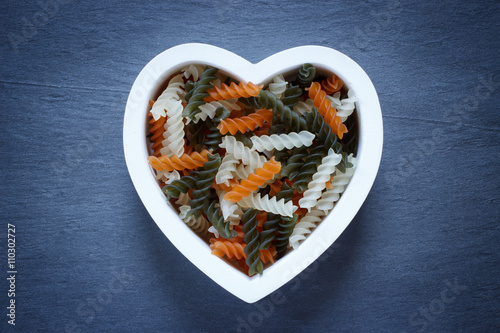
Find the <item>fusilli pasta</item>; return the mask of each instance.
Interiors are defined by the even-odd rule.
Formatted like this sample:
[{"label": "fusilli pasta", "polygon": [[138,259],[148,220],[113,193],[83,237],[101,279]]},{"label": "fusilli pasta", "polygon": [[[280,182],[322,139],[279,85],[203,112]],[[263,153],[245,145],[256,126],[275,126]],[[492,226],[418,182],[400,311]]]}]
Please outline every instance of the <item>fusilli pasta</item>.
[{"label": "fusilli pasta", "polygon": [[270,122],[273,112],[270,110],[265,109],[261,109],[256,111],[256,112],[240,118],[230,118],[222,120],[219,125],[218,128],[221,134],[226,134],[229,132],[232,136],[238,132],[244,133],[248,130],[253,131],[258,126],[262,126],[266,122]]},{"label": "fusilli pasta", "polygon": [[351,168],[347,168],[344,174],[337,169],[333,178],[331,181],[332,189],[329,189],[323,192],[320,199],[316,204],[317,209],[322,210],[326,214],[332,210],[335,204],[339,200],[341,193],[344,192],[346,187],[349,183],[354,173],[356,166],[356,159],[351,154],[348,160],[353,165]]},{"label": "fusilli pasta", "polygon": [[247,98],[253,96],[258,96],[259,92],[263,87],[263,85],[256,85],[251,82],[247,83],[241,82],[237,84],[233,82],[229,85],[223,84],[219,87],[215,86],[209,89],[207,92],[210,96],[205,98],[205,102],[208,102],[222,100],[242,97]]},{"label": "fusilli pasta", "polygon": [[279,172],[281,167],[280,163],[275,161],[274,156],[270,161],[265,163],[262,167],[257,169],[256,172],[249,175],[248,179],[243,179],[240,184],[233,187],[231,191],[227,193],[223,199],[234,202],[240,201],[244,197],[248,196],[252,192],[256,190],[267,181],[273,178],[273,176]]},{"label": "fusilli pasta", "polygon": [[182,71],[185,78],[188,79],[191,77],[193,81],[198,81],[201,75],[205,69],[206,67],[205,65],[191,64],[190,65],[180,70]]},{"label": "fusilli pasta", "polygon": [[254,170],[262,166],[266,162],[266,158],[260,155],[254,150],[249,149],[248,147],[244,146],[242,142],[238,141],[232,136],[226,136],[222,138],[222,142],[219,147],[226,149],[226,153],[232,154],[236,158],[242,161],[244,165],[249,165]]},{"label": "fusilli pasta", "polygon": [[175,100],[180,100],[181,96],[184,92],[184,82],[182,78],[182,74],[178,74],[171,79],[167,87],[158,98],[154,104],[150,112],[154,119],[157,120],[161,117],[166,117],[166,112],[167,106],[165,102]]},{"label": "fusilli pasta", "polygon": [[308,184],[308,189],[304,192],[303,197],[298,203],[300,208],[307,208],[309,209],[315,206],[317,199],[321,197],[322,192],[326,186],[326,182],[330,180],[331,174],[335,171],[335,167],[341,160],[341,155],[335,154],[333,150],[334,149],[330,149],[327,156],[322,159],[321,163],[317,169],[317,171],[313,174],[312,179]]},{"label": "fusilli pasta", "polygon": [[253,148],[260,152],[267,150],[277,149],[275,150],[291,149],[295,147],[299,148],[304,146],[308,147],[311,146],[315,136],[313,133],[306,131],[302,131],[298,133],[294,132],[287,134],[274,134],[269,136],[265,135],[259,137],[255,136],[250,138],[253,144]]},{"label": "fusilli pasta", "polygon": [[257,273],[262,275],[263,269],[263,264],[260,258],[260,245],[259,232],[257,231],[257,227],[256,212],[254,208],[250,208],[242,214],[242,218],[244,237],[244,241],[246,245],[244,249],[245,254],[247,255],[246,262],[249,268],[248,276],[251,276]]},{"label": "fusilli pasta", "polygon": [[281,99],[287,87],[287,82],[281,73],[273,78],[273,82],[269,83],[268,90],[273,93],[277,98]]},{"label": "fusilli pasta", "polygon": [[322,210],[316,209],[312,209],[314,210],[309,211],[306,215],[302,217],[299,223],[297,223],[292,233],[289,238],[289,242],[290,246],[296,249],[302,240],[303,241],[322,220],[326,214]]},{"label": "fusilli pasta", "polygon": [[268,194],[262,197],[257,193],[253,193],[248,196],[241,199],[238,203],[242,208],[249,208],[253,207],[258,210],[262,210],[271,213],[292,217],[294,212],[298,207],[293,205],[291,201],[285,203],[285,199],[278,200],[274,197],[270,198]]}]

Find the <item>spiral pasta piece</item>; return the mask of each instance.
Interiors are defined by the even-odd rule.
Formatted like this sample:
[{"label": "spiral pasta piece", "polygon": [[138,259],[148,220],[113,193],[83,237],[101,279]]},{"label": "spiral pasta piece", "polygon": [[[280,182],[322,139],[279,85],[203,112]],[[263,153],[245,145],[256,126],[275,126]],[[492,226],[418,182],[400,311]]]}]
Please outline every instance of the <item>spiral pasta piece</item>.
[{"label": "spiral pasta piece", "polygon": [[221,121],[222,121],[229,116],[230,112],[226,110],[222,107],[218,107],[216,111],[216,116],[212,119],[207,120],[206,124],[208,128],[207,128],[209,132],[205,135],[205,144],[207,148],[214,151],[218,150],[218,147],[221,142],[222,138],[222,134],[219,132],[218,127]]},{"label": "spiral pasta piece", "polygon": [[201,153],[195,152],[190,153],[192,154],[184,154],[179,157],[174,155],[170,157],[166,156],[160,156],[159,158],[154,156],[149,156],[148,160],[150,164],[155,170],[160,171],[164,170],[167,171],[180,170],[189,169],[191,170],[202,166],[208,160],[207,156],[208,152],[207,150],[202,150]]},{"label": "spiral pasta piece", "polygon": [[269,83],[268,88],[269,91],[273,93],[276,97],[281,99],[287,87],[287,82],[281,73],[273,78],[273,82]]},{"label": "spiral pasta piece", "polygon": [[298,217],[295,213],[292,218],[288,217],[283,218],[278,224],[277,234],[275,244],[277,252],[276,259],[282,258],[286,253],[288,247],[289,239],[292,234],[298,219]]},{"label": "spiral pasta piece", "polygon": [[181,192],[178,196],[178,198],[175,202],[175,204],[180,206],[184,205],[188,205],[189,203],[190,198],[189,194]]},{"label": "spiral pasta piece", "polygon": [[330,77],[329,77],[321,82],[321,87],[324,92],[328,95],[332,95],[333,94],[341,89],[344,83],[337,75],[334,74]]},{"label": "spiral pasta piece", "polygon": [[231,136],[225,136],[222,138],[222,142],[219,147],[226,149],[226,153],[233,154],[234,157],[242,161],[242,163],[249,166],[253,170],[255,170],[263,165],[267,160],[264,156],[261,155],[257,152],[247,147],[241,142],[236,140],[236,138]]},{"label": "spiral pasta piece", "polygon": [[223,158],[215,178],[215,182],[218,184],[224,184],[229,187],[229,179],[235,178],[234,177],[232,172],[236,172],[236,167],[240,162],[233,154],[227,153]]},{"label": "spiral pasta piece", "polygon": [[163,171],[157,171],[157,175],[155,177],[156,180],[160,180],[162,182],[166,185],[170,184],[171,183],[176,180],[179,180],[181,177],[178,171],[176,170],[171,171],[173,172]]},{"label": "spiral pasta piece", "polygon": [[302,94],[303,93],[301,88],[297,86],[290,86],[290,87],[286,89],[284,93],[284,97],[281,98],[282,103],[290,108],[294,107],[299,102],[299,98],[301,98]]},{"label": "spiral pasta piece", "polygon": [[195,184],[195,188],[192,193],[192,198],[190,201],[191,210],[188,212],[187,216],[194,216],[195,219],[199,218],[204,211],[208,207],[209,201],[210,188],[212,187],[217,170],[221,163],[221,159],[219,154],[210,155],[208,157],[208,161],[203,164],[203,170],[198,171],[198,175],[197,180]]},{"label": "spiral pasta piece", "polygon": [[301,219],[296,225],[292,233],[289,238],[289,242],[290,246],[296,249],[303,240],[312,232],[323,219],[326,214],[321,210],[317,209],[313,209],[304,216]]},{"label": "spiral pasta piece", "polygon": [[180,70],[183,72],[183,76],[188,80],[191,76],[193,81],[198,81],[199,78],[205,69],[206,67],[205,65],[191,64],[190,65]]},{"label": "spiral pasta piece", "polygon": [[335,154],[333,150],[334,149],[330,149],[327,156],[322,159],[321,163],[317,169],[317,171],[313,174],[312,179],[308,184],[308,189],[304,192],[303,196],[298,203],[300,208],[305,208],[309,209],[315,206],[317,201],[321,196],[322,192],[326,186],[326,182],[330,180],[331,174],[335,173],[335,167],[341,160],[341,155]]},{"label": "spiral pasta piece", "polygon": [[210,95],[206,92],[213,86],[209,83],[216,79],[215,75],[219,69],[207,67],[200,76],[200,80],[194,83],[193,89],[187,93],[185,97],[187,102],[187,104],[182,114],[184,117],[188,117],[192,119],[196,116],[195,115],[201,112],[198,106],[205,104],[204,98]]},{"label": "spiral pasta piece", "polygon": [[276,214],[268,213],[267,218],[263,225],[263,229],[260,233],[260,249],[267,249],[271,246],[271,242],[275,239],[278,228],[278,224],[281,222],[282,218],[281,216]]},{"label": "spiral pasta piece", "polygon": [[244,251],[247,256],[246,261],[247,266],[248,264],[249,270],[248,275],[251,276],[257,273],[262,275],[263,269],[263,264],[260,258],[261,254],[259,250],[260,246],[259,232],[257,231],[257,227],[256,212],[254,208],[249,208],[242,216],[243,227],[244,237],[244,241],[246,244]]},{"label": "spiral pasta piece", "polygon": [[165,125],[164,124],[165,130],[162,137],[166,138],[162,141],[162,146],[164,147],[160,149],[161,155],[170,156],[176,155],[177,156],[181,156],[184,152],[184,125],[182,115],[183,107],[181,101],[170,100],[165,103],[167,110],[167,119]]},{"label": "spiral pasta piece", "polygon": [[244,197],[248,196],[252,192],[256,190],[268,180],[272,179],[281,169],[281,163],[276,161],[273,156],[269,162],[264,163],[263,167],[257,169],[254,173],[249,175],[248,179],[243,179],[240,184],[233,187],[231,191],[227,193],[224,197],[224,199],[229,201],[236,202],[240,201]]},{"label": "spiral pasta piece", "polygon": [[353,90],[348,90],[347,94],[347,98],[340,99],[340,92],[336,92],[333,96],[326,96],[331,101],[333,106],[337,109],[337,114],[341,119],[344,123],[350,115],[354,112],[355,106],[355,102],[359,100],[357,98],[352,91]]},{"label": "spiral pasta piece", "polygon": [[274,150],[272,149],[281,150],[285,149],[299,148],[304,146],[308,147],[311,146],[315,136],[313,133],[306,131],[302,131],[298,133],[294,132],[287,134],[273,134],[269,136],[265,135],[259,137],[255,136],[250,138],[252,141],[254,149],[260,152],[267,150]]},{"label": "spiral pasta piece", "polygon": [[308,185],[311,180],[313,176],[317,171],[317,169],[323,158],[326,155],[324,147],[321,143],[316,143],[311,150],[305,159],[295,179],[293,186],[298,192],[303,192],[307,189]]},{"label": "spiral pasta piece", "polygon": [[[171,183],[163,187],[162,190],[167,196],[167,199],[174,198],[181,198],[181,193],[187,193],[189,189],[193,189],[196,183],[198,175],[198,171],[194,171],[187,175],[186,175],[177,180],[172,181]],[[183,201],[178,204],[187,205],[190,200],[189,196],[182,196]]]},{"label": "spiral pasta piece", "polygon": [[234,258],[238,259],[246,258],[245,250],[245,244],[238,243],[225,240],[219,240],[209,245],[212,250],[212,253],[218,257],[223,257],[224,255],[229,259],[234,259]]},{"label": "spiral pasta piece", "polygon": [[167,87],[158,98],[154,104],[150,112],[154,119],[157,120],[161,117],[165,117],[167,107],[166,102],[175,100],[178,101],[180,100],[182,94],[184,94],[184,81],[182,78],[182,74],[178,74],[171,79],[168,84]]},{"label": "spiral pasta piece", "polygon": [[325,118],[325,122],[329,125],[334,133],[341,139],[344,133],[347,133],[347,128],[342,122],[341,118],[337,116],[337,112],[335,108],[331,106],[331,101],[326,98],[326,93],[321,89],[321,85],[317,82],[313,82],[308,89],[309,96],[313,101],[314,106],[318,108],[318,112]]},{"label": "spiral pasta piece", "polygon": [[307,147],[300,148],[296,148],[291,151],[291,156],[287,159],[278,176],[278,178],[287,178],[293,180],[298,174],[304,162],[304,160],[308,155]]},{"label": "spiral pasta piece", "polygon": [[[198,107],[201,112],[194,115],[193,122],[197,124],[200,120],[205,122],[208,118],[212,119],[216,116],[216,111],[219,107],[223,107],[225,109],[229,111],[236,111],[241,110],[241,106],[237,103],[237,99],[232,99],[228,100],[215,101],[201,105]],[[191,121],[191,118],[188,118],[187,124]]]},{"label": "spiral pasta piece", "polygon": [[323,192],[320,199],[316,202],[316,209],[321,210],[326,214],[332,210],[335,204],[339,200],[341,193],[345,192],[345,189],[349,183],[354,173],[357,163],[356,158],[350,155],[348,161],[353,164],[353,167],[347,169],[343,174],[340,170],[336,170],[335,174],[331,182],[332,188],[327,190]]},{"label": "spiral pasta piece", "polygon": [[189,217],[185,215],[189,212],[190,208],[191,209],[189,205],[184,205],[178,208],[180,209],[179,218],[194,231],[200,235],[204,235],[207,231],[209,226],[208,227],[208,222],[206,218],[204,216],[200,216],[200,217],[196,219],[192,216]]},{"label": "spiral pasta piece", "polygon": [[191,123],[187,126],[186,135],[190,147],[195,147],[198,149],[203,146],[206,139],[205,130],[206,132],[207,127],[205,122],[200,122],[196,123]]},{"label": "spiral pasta piece", "polygon": [[302,88],[309,86],[314,79],[316,74],[316,69],[312,64],[306,63],[299,68],[299,70],[297,76],[297,80],[298,85]]},{"label": "spiral pasta piece", "polygon": [[248,130],[253,131],[257,126],[261,127],[265,122],[270,122],[273,114],[272,110],[262,109],[256,111],[256,112],[240,118],[228,118],[221,121],[218,128],[223,135],[229,132],[232,136],[238,132],[244,133]]},{"label": "spiral pasta piece", "polygon": [[153,155],[157,157],[161,155],[159,150],[163,147],[162,143],[163,139],[163,133],[165,132],[165,128],[164,126],[166,122],[166,118],[165,117],[161,117],[157,120],[155,120],[152,116],[149,121],[150,127],[149,132],[151,133],[151,137],[148,139],[153,143],[151,147],[153,151]]},{"label": "spiral pasta piece", "polygon": [[283,199],[278,201],[275,197],[270,198],[269,195],[261,196],[257,193],[253,193],[246,197],[244,197],[237,203],[243,208],[253,208],[271,213],[292,217],[294,212],[298,207],[293,205],[291,201],[287,202]]},{"label": "spiral pasta piece", "polygon": [[224,195],[228,192],[222,191],[218,191],[221,193],[218,193],[219,197],[220,206],[224,219],[224,220],[229,222],[231,226],[238,225],[241,220],[241,216],[243,213],[240,206],[234,203],[235,202],[228,201],[224,199]]},{"label": "spiral pasta piece", "polygon": [[246,98],[253,96],[258,96],[259,92],[263,87],[263,85],[256,85],[251,82],[246,83],[242,82],[238,84],[231,82],[230,86],[223,84],[219,87],[215,86],[206,91],[210,96],[204,98],[204,101],[208,103],[209,102],[243,97]]}]

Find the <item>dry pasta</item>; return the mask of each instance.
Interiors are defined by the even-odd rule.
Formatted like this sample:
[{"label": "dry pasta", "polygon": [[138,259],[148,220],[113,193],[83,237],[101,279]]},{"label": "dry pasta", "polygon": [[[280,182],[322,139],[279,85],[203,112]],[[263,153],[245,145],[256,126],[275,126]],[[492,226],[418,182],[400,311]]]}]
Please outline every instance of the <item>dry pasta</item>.
[{"label": "dry pasta", "polygon": [[170,76],[167,87],[150,105],[149,135],[150,153],[148,159],[157,180],[170,203],[177,210],[182,221],[205,240],[215,256],[227,259],[249,275],[259,274],[290,251],[300,246],[332,210],[346,189],[354,174],[356,163],[357,128],[355,115],[357,98],[333,72],[323,76],[312,64],[304,64],[294,73],[274,76],[268,85],[236,81],[212,67],[201,64],[188,64],[180,71]]}]

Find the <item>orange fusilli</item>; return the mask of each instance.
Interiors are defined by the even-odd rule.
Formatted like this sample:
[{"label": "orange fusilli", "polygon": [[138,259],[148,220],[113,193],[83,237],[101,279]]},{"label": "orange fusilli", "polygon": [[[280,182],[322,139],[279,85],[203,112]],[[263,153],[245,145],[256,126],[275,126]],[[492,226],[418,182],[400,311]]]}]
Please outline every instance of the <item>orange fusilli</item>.
[{"label": "orange fusilli", "polygon": [[204,163],[208,161],[208,151],[205,149],[200,152],[202,153],[195,152],[188,154],[184,154],[180,156],[170,156],[172,157],[164,156],[157,157],[155,156],[149,156],[148,158],[149,162],[155,170],[160,171],[168,171],[190,169],[194,169],[203,166],[203,162]]},{"label": "orange fusilli", "polygon": [[276,161],[273,155],[270,161],[265,163],[261,168],[257,168],[255,172],[249,175],[247,179],[243,179],[240,184],[234,186],[231,191],[227,193],[224,197],[224,199],[229,201],[236,202],[240,201],[244,197],[248,196],[260,186],[264,184],[268,180],[272,179],[281,169],[281,163]]},{"label": "orange fusilli", "polygon": [[219,129],[220,133],[224,135],[229,132],[232,136],[238,132],[244,133],[248,130],[253,131],[257,126],[261,127],[265,122],[270,122],[274,111],[266,109],[261,109],[256,111],[256,112],[240,118],[229,118],[221,120],[217,128]]},{"label": "orange fusilli", "polygon": [[209,102],[228,99],[244,97],[247,98],[252,96],[254,97],[258,96],[259,92],[263,87],[263,85],[256,85],[251,82],[247,83],[240,82],[238,85],[236,83],[232,82],[229,86],[223,83],[220,87],[215,86],[207,90],[207,92],[210,96],[204,98],[204,101],[208,103]]}]

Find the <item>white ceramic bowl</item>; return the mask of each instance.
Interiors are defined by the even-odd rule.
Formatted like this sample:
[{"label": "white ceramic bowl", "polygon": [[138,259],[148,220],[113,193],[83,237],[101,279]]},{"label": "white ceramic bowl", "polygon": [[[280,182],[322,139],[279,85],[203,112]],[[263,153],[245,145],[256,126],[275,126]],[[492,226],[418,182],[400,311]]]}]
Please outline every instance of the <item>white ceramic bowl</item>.
[{"label": "white ceramic bowl", "polygon": [[[133,183],[144,205],[161,230],[183,255],[214,281],[231,293],[249,303],[255,302],[276,290],[290,280],[318,258],[338,237],[345,229],[354,217],[370,191],[378,170],[382,153],[383,135],[382,117],[378,98],[375,88],[364,70],[347,56],[335,50],[319,46],[302,46],[283,51],[254,64],[231,52],[211,45],[193,43],[180,45],[164,51],[148,63],[136,78],[129,95],[125,112],[123,134],[125,159]],[[357,160],[358,165],[349,185],[332,211],[298,248],[292,251],[264,271],[263,275],[249,277],[212,254],[208,245],[202,240],[179,219],[176,212],[169,204],[153,176],[148,161],[147,136],[147,121],[148,101],[157,97],[169,76],[191,63],[199,63],[216,67],[238,80],[259,84],[269,82],[275,75],[297,69],[304,63],[312,63],[320,72],[332,72],[338,75],[360,100],[356,104],[359,126],[359,136]]]}]

